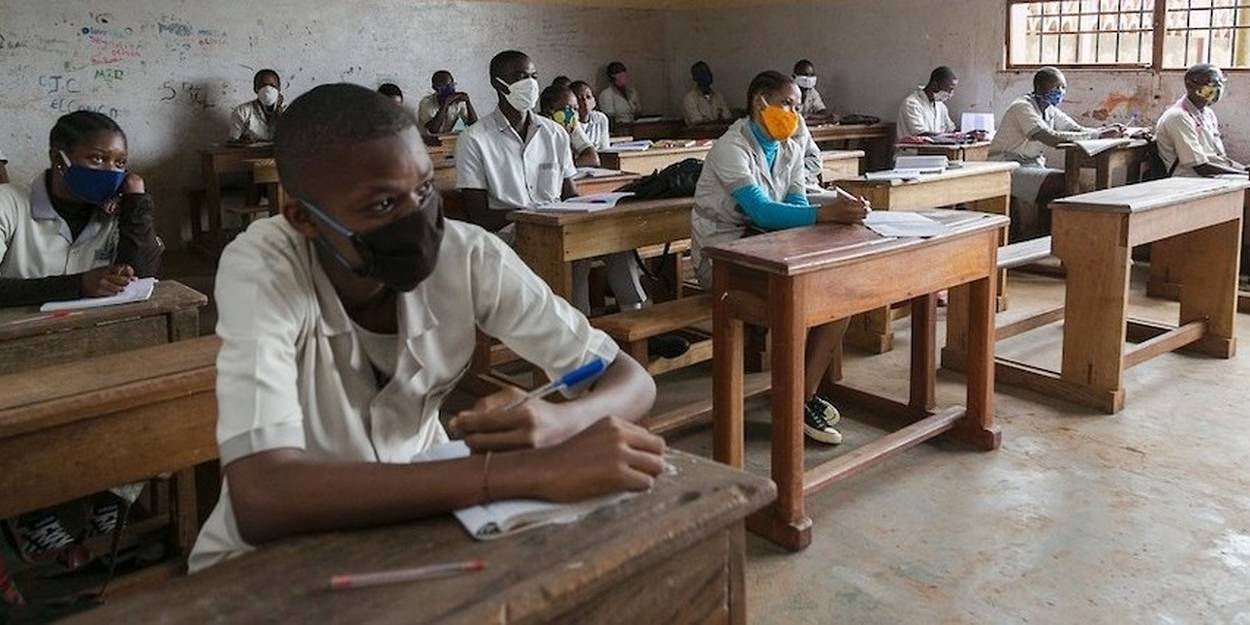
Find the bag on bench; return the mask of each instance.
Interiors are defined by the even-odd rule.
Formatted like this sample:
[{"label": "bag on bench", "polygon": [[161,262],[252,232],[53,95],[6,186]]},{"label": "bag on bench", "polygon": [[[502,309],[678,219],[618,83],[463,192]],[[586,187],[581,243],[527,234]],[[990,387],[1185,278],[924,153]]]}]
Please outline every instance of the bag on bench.
[{"label": "bag on bench", "polygon": [[704,164],[699,159],[689,158],[666,167],[662,170],[643,177],[620,188],[621,192],[633,192],[638,200],[648,200],[693,197]]}]

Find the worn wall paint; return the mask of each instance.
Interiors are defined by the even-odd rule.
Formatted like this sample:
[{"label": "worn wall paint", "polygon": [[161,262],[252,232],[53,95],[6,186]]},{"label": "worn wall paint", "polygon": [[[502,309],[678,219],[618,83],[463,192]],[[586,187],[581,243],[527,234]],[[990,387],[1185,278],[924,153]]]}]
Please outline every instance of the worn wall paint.
[{"label": "worn wall paint", "polygon": [[250,98],[253,71],[271,66],[281,73],[289,101],[315,84],[345,80],[372,87],[389,80],[402,85],[412,105],[428,91],[431,72],[450,68],[483,115],[495,109],[495,95],[487,83],[487,61],[498,51],[515,46],[533,56],[542,80],[565,74],[603,84],[603,65],[617,57],[630,65],[646,105],[661,109],[667,100],[662,18],[657,11],[452,0],[413,2],[379,0],[339,3],[310,0],[269,0],[260,11],[228,0],[59,0],[55,2],[0,0],[0,148],[8,155],[13,181],[25,185],[48,165],[47,134],[58,115],[85,107],[113,115],[130,135],[132,168],[145,176],[158,204],[160,233],[169,241],[177,241],[186,223],[186,189],[199,184],[198,147],[224,140],[230,108]]}]

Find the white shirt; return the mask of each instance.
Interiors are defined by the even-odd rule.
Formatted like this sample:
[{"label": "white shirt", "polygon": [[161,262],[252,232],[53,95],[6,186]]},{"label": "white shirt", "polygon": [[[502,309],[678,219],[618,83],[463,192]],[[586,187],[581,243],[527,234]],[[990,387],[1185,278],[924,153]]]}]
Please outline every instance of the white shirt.
[{"label": "white shirt", "polygon": [[1169,171],[1178,160],[1173,176],[1197,177],[1196,166],[1208,164],[1237,168],[1239,164],[1229,158],[1223,143],[1216,114],[1209,105],[1198,110],[1187,97],[1183,97],[1160,117],[1156,127],[1156,143],[1159,156]]},{"label": "white shirt", "polygon": [[595,146],[591,141],[585,130],[585,126],[580,123],[567,133],[569,133],[571,152],[575,157],[588,149],[595,148]]},{"label": "white shirt", "polygon": [[720,121],[729,121],[732,117],[732,113],[719,91],[714,90],[705,96],[699,88],[694,87],[683,98],[683,116],[687,126]]},{"label": "white shirt", "polygon": [[6,157],[2,150],[0,150],[0,163],[6,163],[8,162],[7,155]]},{"label": "white shirt", "polygon": [[13,184],[0,184],[0,278],[30,279],[75,274],[111,264],[115,258],[119,235],[116,218],[108,216],[102,211],[95,211],[90,220],[74,241],[68,223],[53,209],[45,182],[46,172],[39,174],[26,191]]},{"label": "white shirt", "polygon": [[610,147],[610,126],[608,117],[603,113],[597,110],[593,110],[589,113],[587,122],[581,125],[585,132],[590,142],[598,152]]},{"label": "white shirt", "polygon": [[823,167],[823,158],[819,147],[812,137],[806,122],[801,115],[799,121],[799,127],[793,139],[803,150],[803,165],[805,182],[810,185],[819,185]]},{"label": "white shirt", "polygon": [[770,171],[761,146],[748,126],[749,120],[744,118],[733,123],[724,135],[715,142],[705,158],[694,196],[695,206],[691,216],[692,236],[692,259],[701,284],[710,287],[711,261],[702,256],[702,249],[741,238],[749,224],[747,216],[739,207],[731,193],[752,184],[760,186],[772,201],[782,201],[789,194],[804,195],[804,149],[792,138],[780,143],[776,159]]},{"label": "white shirt", "polygon": [[1096,139],[1099,130],[1083,127],[1056,106],[1049,106],[1043,113],[1030,95],[1025,95],[1014,101],[1004,114],[990,147],[990,160],[1014,161],[1030,167],[1045,167],[1045,144],[1033,138],[1037,132],[1048,131],[1067,135],[1070,140]]},{"label": "white shirt", "polygon": [[271,141],[275,138],[275,125],[273,121],[273,112],[267,112],[259,100],[253,100],[239,105],[232,111],[230,129],[228,138],[233,141],[240,140],[245,129],[254,141]]},{"label": "white shirt", "polygon": [[542,203],[560,200],[564,180],[576,174],[571,151],[569,133],[553,120],[531,113],[527,135],[523,140],[500,111],[496,110],[465,131],[457,141],[455,149],[457,188],[487,190],[489,208],[507,210],[532,208]]},{"label": "white shirt", "polygon": [[902,101],[897,116],[897,137],[902,138],[920,136],[925,133],[938,134],[953,132],[958,128],[950,117],[948,108],[944,102],[931,101],[922,86]]},{"label": "white shirt", "polygon": [[625,96],[614,86],[610,85],[600,92],[597,101],[597,108],[617,123],[631,123],[642,113],[642,105],[637,90],[627,86]]},{"label": "white shirt", "polygon": [[[452,132],[459,120],[467,127],[469,123],[468,110],[468,104],[462,100],[449,106],[443,126],[435,130],[435,134],[446,134]],[[429,94],[418,103],[418,120],[422,130],[428,132],[426,126],[437,114],[441,107],[437,94]]]},{"label": "white shirt", "polygon": [[[302,449],[316,460],[407,463],[418,453],[449,439],[438,419],[441,404],[468,369],[478,329],[496,338],[554,379],[598,357],[611,363],[619,353],[616,344],[552,291],[498,238],[471,224],[448,220],[435,271],[413,291],[398,297],[400,351],[394,377],[380,390],[357,332],[315,255],[314,246],[281,216],[256,221],[223,251],[216,280],[217,332],[223,343],[217,359],[218,442],[222,466],[249,455],[280,448]],[[250,549],[238,532],[228,487],[224,482],[220,499],[198,538],[188,564],[193,572]]]},{"label": "white shirt", "polygon": [[809,89],[801,89],[801,102],[799,110],[800,115],[810,115],[825,112],[827,108],[819,91],[814,87]]}]

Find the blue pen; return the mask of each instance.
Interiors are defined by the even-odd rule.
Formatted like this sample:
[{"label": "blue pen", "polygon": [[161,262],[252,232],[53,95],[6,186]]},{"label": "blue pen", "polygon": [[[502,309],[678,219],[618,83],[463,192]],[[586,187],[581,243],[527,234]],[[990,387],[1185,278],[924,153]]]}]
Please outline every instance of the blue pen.
[{"label": "blue pen", "polygon": [[558,391],[576,387],[581,384],[598,377],[606,370],[607,364],[603,359],[596,359],[544,385],[530,391],[520,398],[500,409],[499,412],[507,412],[515,409],[532,399],[541,398]]}]

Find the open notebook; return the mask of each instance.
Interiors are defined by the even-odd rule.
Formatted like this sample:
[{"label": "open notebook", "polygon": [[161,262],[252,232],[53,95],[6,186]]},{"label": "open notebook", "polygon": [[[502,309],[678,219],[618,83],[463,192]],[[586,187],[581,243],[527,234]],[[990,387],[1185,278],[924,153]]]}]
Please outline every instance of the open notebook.
[{"label": "open notebook", "polygon": [[157,279],[148,277],[137,279],[128,284],[121,292],[113,296],[88,298],[66,301],[50,302],[43,304],[40,308],[40,312],[52,312],[93,308],[121,304],[145,301],[150,298],[154,290]]},{"label": "open notebook", "polygon": [[[627,493],[621,493],[570,504],[560,504],[537,500],[522,499],[498,501],[454,511],[454,515],[470,535],[479,540],[491,540],[511,535],[525,530],[552,524],[565,524],[574,522],[600,509],[617,503],[634,495]],[[413,462],[422,462],[446,460],[470,456],[470,451],[462,441],[452,441],[429,449],[414,456]]]}]

